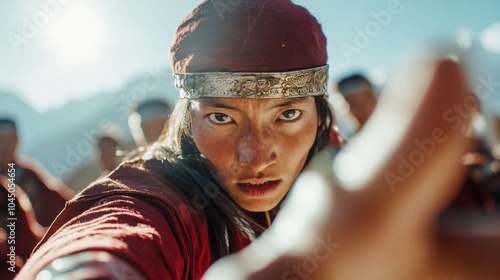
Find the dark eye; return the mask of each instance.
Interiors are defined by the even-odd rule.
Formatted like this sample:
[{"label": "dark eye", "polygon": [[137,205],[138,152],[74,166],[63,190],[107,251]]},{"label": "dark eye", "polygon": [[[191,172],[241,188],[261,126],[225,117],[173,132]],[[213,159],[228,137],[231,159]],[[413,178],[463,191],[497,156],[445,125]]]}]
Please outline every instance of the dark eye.
[{"label": "dark eye", "polygon": [[217,124],[224,124],[233,122],[233,119],[227,115],[226,114],[218,113],[213,113],[208,116],[211,121]]},{"label": "dark eye", "polygon": [[287,121],[291,121],[296,119],[301,116],[301,111],[296,109],[293,109],[285,111],[278,117],[278,119]]}]

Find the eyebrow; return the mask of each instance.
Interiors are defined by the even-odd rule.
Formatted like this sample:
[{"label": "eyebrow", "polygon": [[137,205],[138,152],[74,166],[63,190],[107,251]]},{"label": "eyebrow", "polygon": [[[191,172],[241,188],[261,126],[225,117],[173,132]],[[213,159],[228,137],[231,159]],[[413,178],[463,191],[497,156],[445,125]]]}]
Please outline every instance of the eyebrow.
[{"label": "eyebrow", "polygon": [[203,99],[199,99],[199,102],[206,106],[217,108],[221,108],[235,110],[240,111],[240,109],[233,107],[223,103],[224,102],[220,102],[218,98],[201,98]]},{"label": "eyebrow", "polygon": [[308,97],[298,97],[294,98],[287,98],[286,101],[279,103],[278,104],[271,107],[272,109],[277,108],[285,107],[293,105],[306,103],[306,102],[308,99]]},{"label": "eyebrow", "polygon": [[[204,98],[199,100],[199,102],[206,106],[208,106],[216,108],[221,108],[233,110],[238,111],[242,111],[238,108],[236,108],[228,105],[222,102],[217,98]],[[282,98],[286,100],[270,107],[270,109],[280,108],[289,106],[297,104],[301,104],[305,103],[308,99],[308,97],[298,97],[294,98]]]}]

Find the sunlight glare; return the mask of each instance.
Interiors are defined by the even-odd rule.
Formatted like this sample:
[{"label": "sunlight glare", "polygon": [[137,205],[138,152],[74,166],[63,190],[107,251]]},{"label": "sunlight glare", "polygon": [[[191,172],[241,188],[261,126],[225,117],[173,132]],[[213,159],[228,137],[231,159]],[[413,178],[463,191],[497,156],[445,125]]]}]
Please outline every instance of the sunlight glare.
[{"label": "sunlight glare", "polygon": [[102,19],[94,9],[84,2],[79,2],[64,7],[59,14],[54,17],[48,26],[46,32],[46,43],[48,48],[55,52],[59,60],[65,63],[77,64],[87,62],[90,60],[96,60],[99,52],[105,43],[106,38],[105,25]]}]

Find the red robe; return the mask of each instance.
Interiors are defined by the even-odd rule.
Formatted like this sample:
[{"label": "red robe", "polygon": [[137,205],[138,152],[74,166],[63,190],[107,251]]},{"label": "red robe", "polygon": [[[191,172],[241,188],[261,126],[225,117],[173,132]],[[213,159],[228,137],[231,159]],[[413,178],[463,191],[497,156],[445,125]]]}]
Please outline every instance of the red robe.
[{"label": "red robe", "polygon": [[[214,259],[211,253],[206,219],[204,211],[188,211],[191,203],[185,196],[168,187],[169,182],[160,175],[126,162],[108,177],[96,182],[69,201],[66,207],[56,220],[18,276],[18,279],[33,279],[40,270],[52,261],[60,257],[87,250],[103,250],[111,252],[125,260],[142,272],[147,279],[200,279]],[[250,241],[239,235],[231,237],[232,248],[237,251],[248,245]]]}]

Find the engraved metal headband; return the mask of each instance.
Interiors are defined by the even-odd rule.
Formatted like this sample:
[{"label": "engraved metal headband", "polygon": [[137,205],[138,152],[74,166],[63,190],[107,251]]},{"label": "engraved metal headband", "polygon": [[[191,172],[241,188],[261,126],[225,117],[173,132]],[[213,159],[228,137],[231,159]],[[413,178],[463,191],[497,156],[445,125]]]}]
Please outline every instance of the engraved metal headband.
[{"label": "engraved metal headband", "polygon": [[328,70],[328,65],[323,66],[286,72],[211,72],[189,73],[174,73],[174,80],[175,86],[180,93],[180,98],[191,99],[207,97],[253,98],[286,98],[316,96],[327,96]]}]

